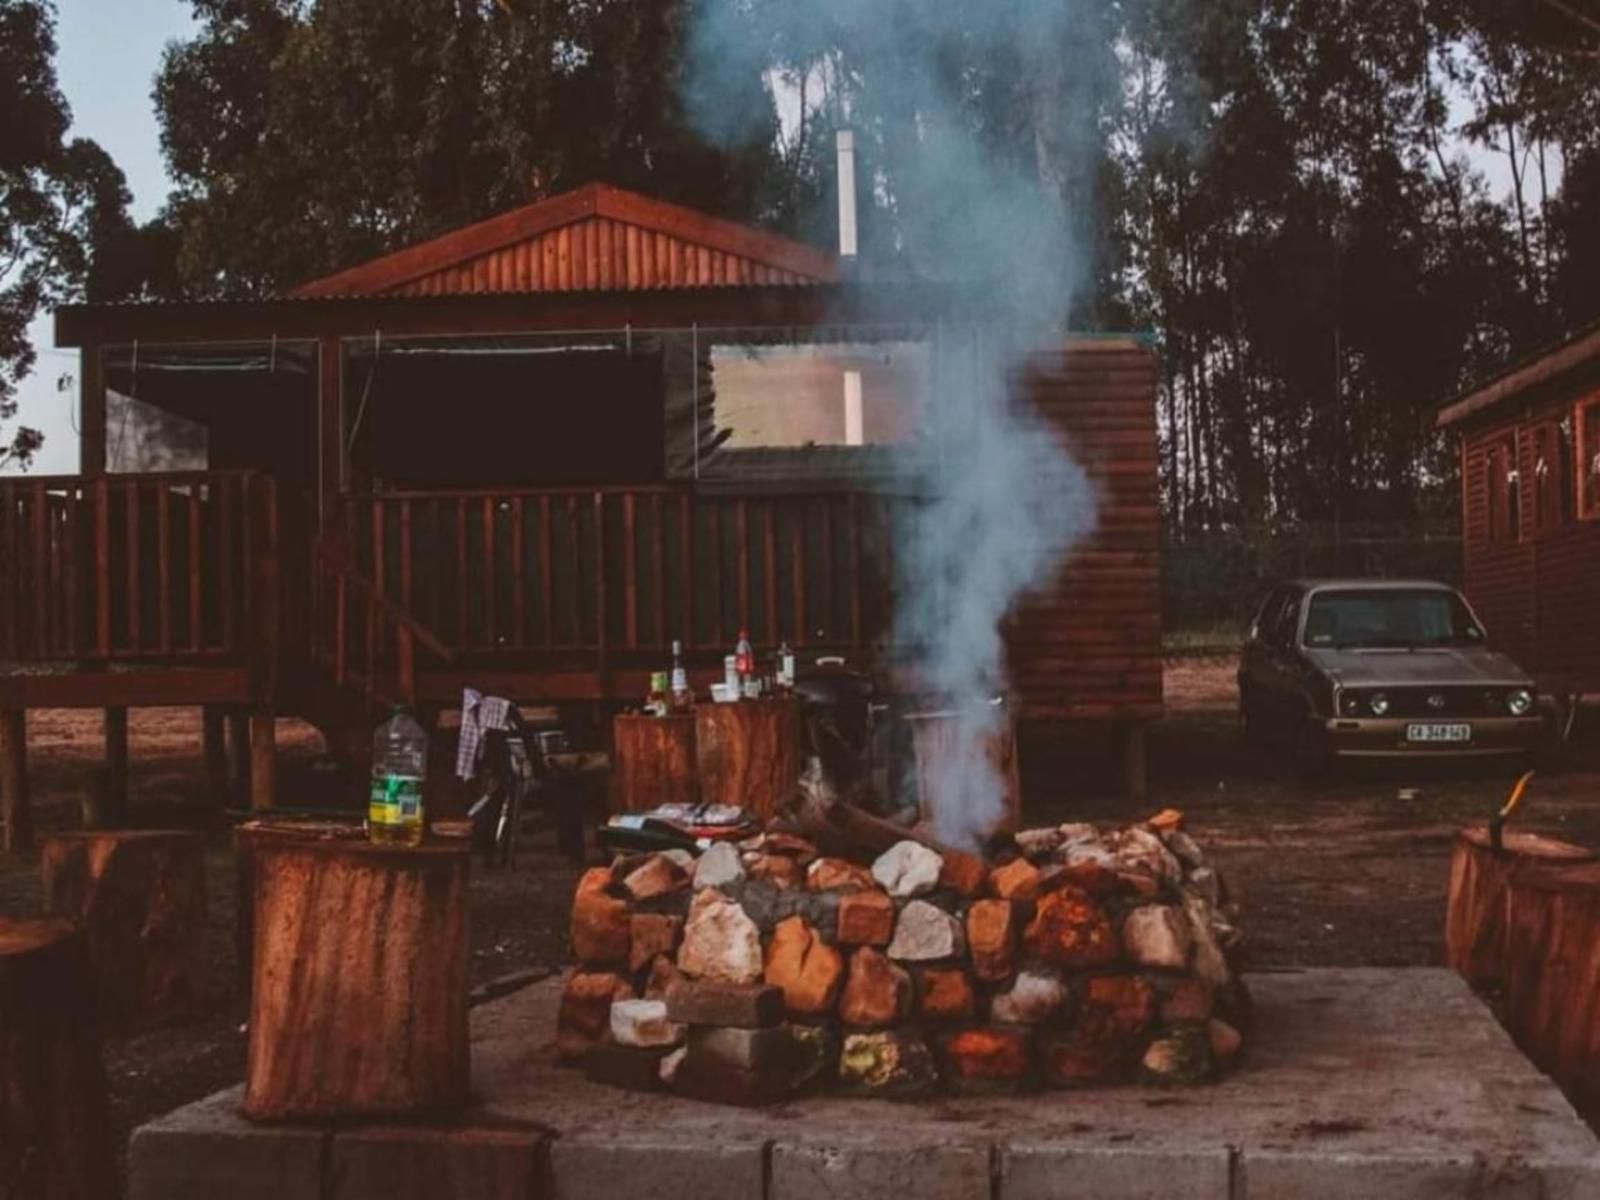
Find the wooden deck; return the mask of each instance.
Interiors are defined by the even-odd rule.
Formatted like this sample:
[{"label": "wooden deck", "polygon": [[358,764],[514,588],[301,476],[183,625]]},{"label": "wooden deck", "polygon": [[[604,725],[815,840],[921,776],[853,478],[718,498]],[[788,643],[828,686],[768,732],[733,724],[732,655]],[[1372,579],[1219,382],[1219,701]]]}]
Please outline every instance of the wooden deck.
[{"label": "wooden deck", "polygon": [[248,701],[262,697],[269,686],[276,635],[264,625],[280,587],[278,572],[283,505],[273,479],[250,471],[218,471],[99,477],[32,477],[0,481],[0,609],[0,707],[107,706],[154,703]]}]

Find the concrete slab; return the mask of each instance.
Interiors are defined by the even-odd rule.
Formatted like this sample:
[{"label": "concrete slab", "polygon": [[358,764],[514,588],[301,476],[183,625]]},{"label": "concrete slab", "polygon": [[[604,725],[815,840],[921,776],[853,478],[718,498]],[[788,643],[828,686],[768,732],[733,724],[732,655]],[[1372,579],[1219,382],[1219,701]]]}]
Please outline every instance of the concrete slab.
[{"label": "concrete slab", "polygon": [[235,1087],[171,1113],[134,1131],[130,1143],[129,1200],[277,1200],[288,1197],[320,1197],[329,1133],[322,1128],[299,1126],[258,1126],[239,1116],[243,1087]]},{"label": "concrete slab", "polygon": [[[532,1192],[538,1197],[604,1196],[609,1200],[915,1195],[920,1200],[1073,1200],[1260,1200],[1264,1197],[1466,1197],[1555,1200],[1600,1196],[1600,1145],[1553,1086],[1518,1053],[1484,1007],[1454,975],[1441,970],[1329,969],[1252,976],[1258,1011],[1246,1061],[1227,1079],[1211,1087],[1158,1089],[1136,1087],[901,1104],[821,1097],[754,1112],[605,1088],[555,1065],[551,1045],[560,982],[545,982],[475,1010],[473,1078],[477,1099],[449,1137],[386,1129],[379,1139],[415,1140],[422,1156],[489,1151],[460,1130],[542,1131],[549,1139]],[[228,1093],[170,1115],[135,1135],[134,1198],[223,1194],[170,1188],[189,1164],[206,1161],[209,1180],[230,1156],[239,1162],[236,1181],[266,1162],[284,1181],[270,1195],[311,1200],[351,1200],[331,1185],[355,1176],[332,1169],[315,1178],[284,1173],[320,1145],[315,1131],[258,1130],[232,1115]],[[418,1170],[386,1174],[385,1200],[444,1194]],[[328,1147],[333,1163],[352,1162],[364,1134],[342,1131]],[[525,1142],[504,1149],[522,1163]]]}]

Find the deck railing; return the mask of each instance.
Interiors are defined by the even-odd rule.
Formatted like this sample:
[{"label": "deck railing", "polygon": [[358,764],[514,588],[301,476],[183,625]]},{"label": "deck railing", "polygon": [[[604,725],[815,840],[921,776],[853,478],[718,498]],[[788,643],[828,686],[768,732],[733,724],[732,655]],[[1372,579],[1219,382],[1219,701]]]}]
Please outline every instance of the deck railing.
[{"label": "deck railing", "polygon": [[635,650],[658,656],[677,638],[690,650],[728,649],[743,626],[757,642],[861,653],[881,643],[892,615],[896,516],[905,498],[869,492],[724,496],[667,487],[385,493],[346,501],[342,542],[356,569],[456,651],[507,656],[561,652],[624,656]]},{"label": "deck railing", "polygon": [[253,654],[261,644],[261,610],[277,593],[278,508],[276,487],[272,478],[245,470],[106,476],[17,477],[0,480],[0,660],[16,662],[89,659],[145,661],[236,660]]}]

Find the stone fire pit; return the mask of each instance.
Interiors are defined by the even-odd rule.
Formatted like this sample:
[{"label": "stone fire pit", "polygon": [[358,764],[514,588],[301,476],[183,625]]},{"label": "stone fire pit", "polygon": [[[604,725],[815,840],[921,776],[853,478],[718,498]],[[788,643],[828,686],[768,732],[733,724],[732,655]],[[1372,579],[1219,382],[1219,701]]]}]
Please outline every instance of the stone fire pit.
[{"label": "stone fire pit", "polygon": [[996,865],[903,840],[869,865],[825,856],[806,838],[778,831],[713,847],[697,859],[680,851],[624,857],[581,878],[574,903],[571,940],[578,965],[565,983],[558,1023],[557,1052],[599,1082],[743,1105],[774,1102],[810,1089],[891,1098],[1129,1082],[1196,1083],[1212,1078],[1240,1054],[1249,1004],[1229,957],[1240,939],[1224,884],[1173,812],[1114,831],[1078,824],[1022,832]]}]

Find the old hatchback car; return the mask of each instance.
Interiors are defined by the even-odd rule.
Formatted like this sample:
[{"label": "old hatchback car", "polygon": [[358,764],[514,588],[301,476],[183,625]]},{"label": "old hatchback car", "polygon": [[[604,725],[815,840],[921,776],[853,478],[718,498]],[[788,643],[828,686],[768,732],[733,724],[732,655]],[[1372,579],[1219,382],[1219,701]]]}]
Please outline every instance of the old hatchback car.
[{"label": "old hatchback car", "polygon": [[1485,630],[1459,592],[1436,582],[1388,580],[1292,581],[1272,589],[1258,612],[1244,648],[1238,674],[1241,719],[1251,739],[1272,739],[1291,746],[1302,769],[1318,765],[1331,755],[1355,757],[1451,756],[1527,756],[1536,748],[1543,726],[1532,679],[1511,660],[1488,647]]}]

